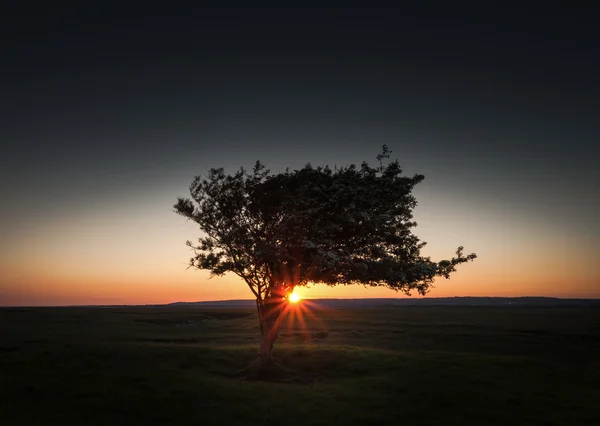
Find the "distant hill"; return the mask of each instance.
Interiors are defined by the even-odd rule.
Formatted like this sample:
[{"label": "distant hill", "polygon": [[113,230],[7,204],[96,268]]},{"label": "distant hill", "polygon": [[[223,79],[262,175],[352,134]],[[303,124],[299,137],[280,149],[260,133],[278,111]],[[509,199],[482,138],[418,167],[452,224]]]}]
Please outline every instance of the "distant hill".
[{"label": "distant hill", "polygon": [[[600,299],[569,299],[546,297],[517,297],[513,298],[499,297],[457,297],[435,298],[424,297],[426,298],[371,298],[349,299],[304,299],[308,303],[318,306],[336,308],[369,308],[402,307],[446,306],[481,307],[568,307],[600,308]],[[188,302],[176,302],[168,304],[122,305],[69,305],[73,307],[87,307],[108,308],[131,307],[209,307],[214,308],[225,307],[256,307],[256,301],[249,299]],[[3,309],[27,308],[27,306],[0,306]]]},{"label": "distant hill", "polygon": [[[600,299],[568,299],[545,297],[518,297],[514,298],[496,297],[448,297],[446,298],[374,298],[352,299],[307,299],[310,303],[325,307],[348,308],[364,307],[362,308],[391,307],[430,306],[464,306],[483,307],[490,306],[523,307],[600,307]],[[167,306],[196,307],[255,307],[255,300],[238,299],[232,300],[189,302],[179,302],[168,304]]]}]

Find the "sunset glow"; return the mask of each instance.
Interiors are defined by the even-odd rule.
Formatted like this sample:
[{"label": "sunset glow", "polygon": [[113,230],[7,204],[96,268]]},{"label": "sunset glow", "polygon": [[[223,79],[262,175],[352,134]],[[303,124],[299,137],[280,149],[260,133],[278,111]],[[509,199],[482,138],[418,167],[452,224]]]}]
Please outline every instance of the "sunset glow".
[{"label": "sunset glow", "polygon": [[[498,24],[481,25],[481,19],[425,19],[421,21],[402,12],[403,25],[391,13],[350,7],[342,13],[323,7],[314,20],[285,7],[280,13],[229,8],[202,11],[205,22],[182,27],[180,19],[160,15],[159,32],[153,14],[138,20],[117,20],[107,27],[94,8],[84,14],[90,25],[61,12],[53,19],[39,12],[36,25],[29,14],[9,18],[11,66],[0,67],[7,124],[0,126],[0,139],[5,147],[0,158],[0,195],[5,202],[0,210],[0,306],[137,305],[257,298],[241,276],[187,268],[193,254],[185,243],[206,237],[196,223],[172,211],[178,197],[189,197],[191,179],[217,167],[232,175],[261,161],[274,175],[311,165],[335,169],[354,164],[359,171],[363,161],[375,166],[383,144],[388,145],[392,155],[383,162],[398,160],[404,176],[423,174],[425,179],[414,188],[414,235],[427,244],[421,253],[435,261],[452,258],[458,245],[479,258],[457,270],[449,280],[438,278],[427,297],[519,297],[600,298],[600,211],[598,154],[600,85],[589,31],[598,26],[578,24],[568,32],[562,6],[558,16],[528,21],[519,14],[503,16],[485,13]],[[283,279],[297,288],[292,295],[279,294],[295,311],[320,298],[395,298],[408,296],[381,286],[302,284],[300,267]],[[502,35],[499,28],[506,23],[509,33]]]}]

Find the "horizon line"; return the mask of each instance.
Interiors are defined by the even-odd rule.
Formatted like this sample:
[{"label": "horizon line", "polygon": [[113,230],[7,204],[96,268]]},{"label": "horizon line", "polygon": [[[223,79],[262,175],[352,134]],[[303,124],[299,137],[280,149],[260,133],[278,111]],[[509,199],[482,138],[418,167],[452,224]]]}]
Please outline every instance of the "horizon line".
[{"label": "horizon line", "polygon": [[[566,297],[544,296],[456,296],[434,297],[423,296],[421,297],[355,297],[339,298],[333,297],[327,298],[302,298],[302,300],[420,300],[427,299],[432,300],[455,299],[548,299],[570,301],[600,301],[599,297]],[[156,306],[167,306],[177,304],[214,303],[255,301],[257,299],[247,298],[245,299],[218,299],[214,300],[180,301],[161,303],[127,304],[80,304],[58,305],[0,305],[0,308],[46,308],[61,307],[65,308],[70,307],[133,307]]]}]

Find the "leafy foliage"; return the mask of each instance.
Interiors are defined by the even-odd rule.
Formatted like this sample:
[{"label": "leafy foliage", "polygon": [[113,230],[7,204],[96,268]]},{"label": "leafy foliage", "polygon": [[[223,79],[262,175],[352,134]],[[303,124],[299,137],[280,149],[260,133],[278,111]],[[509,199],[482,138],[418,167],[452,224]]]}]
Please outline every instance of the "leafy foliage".
[{"label": "leafy foliage", "polygon": [[416,225],[411,214],[417,202],[411,193],[414,186],[424,180],[422,175],[404,176],[397,160],[384,166],[383,160],[389,158],[390,152],[385,145],[378,158],[379,167],[372,167],[365,163],[338,168],[305,166],[301,169],[273,174],[258,161],[250,173],[242,168],[230,176],[221,168],[211,169],[206,177],[196,177],[190,187],[191,198],[178,198],[174,211],[199,224],[205,235],[195,243],[187,243],[195,252],[189,263],[194,268],[210,270],[214,276],[232,272],[244,279],[259,301],[308,283],[341,284],[360,284],[372,286],[384,286],[409,294],[414,290],[424,295],[438,276],[449,277],[457,265],[476,258],[475,254],[463,255],[462,247],[457,248],[455,257],[437,262],[419,254],[425,244],[411,232]]}]

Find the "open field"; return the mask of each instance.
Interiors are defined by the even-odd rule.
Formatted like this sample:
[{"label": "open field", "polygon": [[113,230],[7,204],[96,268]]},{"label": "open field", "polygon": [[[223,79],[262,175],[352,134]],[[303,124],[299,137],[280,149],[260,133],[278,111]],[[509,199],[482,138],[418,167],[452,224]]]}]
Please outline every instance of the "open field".
[{"label": "open field", "polygon": [[352,425],[356,424],[441,425],[600,425],[600,309],[422,307],[362,309],[311,309],[311,314],[285,326],[275,347],[276,358],[291,373],[285,383],[246,382],[232,375],[254,359],[259,344],[256,313],[248,308],[42,308],[0,309],[0,425],[166,425]]}]

